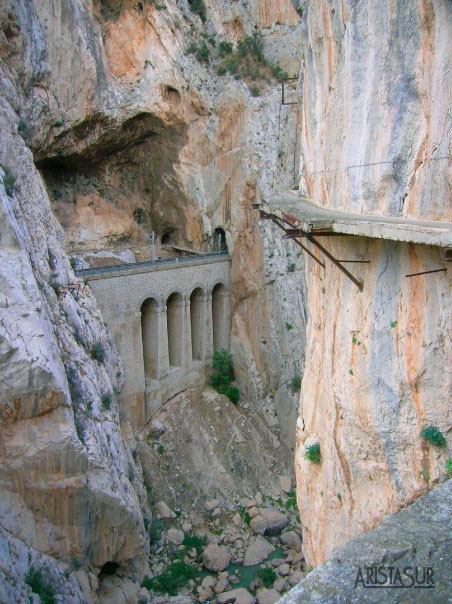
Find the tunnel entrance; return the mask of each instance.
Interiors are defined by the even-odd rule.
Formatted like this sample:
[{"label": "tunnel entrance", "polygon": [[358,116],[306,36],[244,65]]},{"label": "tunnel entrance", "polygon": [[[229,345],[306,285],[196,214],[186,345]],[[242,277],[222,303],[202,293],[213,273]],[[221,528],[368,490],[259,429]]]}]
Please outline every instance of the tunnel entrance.
[{"label": "tunnel entrance", "polygon": [[228,249],[227,247],[226,236],[224,229],[220,228],[216,228],[214,232],[214,251],[223,253],[227,253]]}]

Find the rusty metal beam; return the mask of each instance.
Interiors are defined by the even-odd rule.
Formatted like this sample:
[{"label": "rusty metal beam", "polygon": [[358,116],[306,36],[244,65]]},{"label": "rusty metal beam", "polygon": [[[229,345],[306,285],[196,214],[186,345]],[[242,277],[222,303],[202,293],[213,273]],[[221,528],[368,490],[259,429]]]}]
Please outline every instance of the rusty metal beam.
[{"label": "rusty metal beam", "polygon": [[358,288],[361,292],[363,289],[363,283],[357,279],[344,267],[340,263],[336,258],[317,241],[311,235],[307,237],[316,247],[322,251],[327,258],[328,258],[344,273]]},{"label": "rusty metal beam", "polygon": [[312,231],[308,232],[298,229],[286,229],[286,234],[283,238],[307,237],[314,235],[317,236],[350,236],[345,233],[339,233],[331,231]]},{"label": "rusty metal beam", "polygon": [[439,268],[441,269],[437,269],[425,271],[422,272],[405,275],[405,277],[411,277],[428,274],[440,272],[447,272],[447,268]]},{"label": "rusty metal beam", "polygon": [[306,247],[297,239],[294,239],[295,242],[310,256],[321,266],[325,269],[325,264],[320,260]]},{"label": "rusty metal beam", "polygon": [[365,263],[370,264],[370,261],[368,260],[339,260],[338,258],[338,262],[345,263]]}]

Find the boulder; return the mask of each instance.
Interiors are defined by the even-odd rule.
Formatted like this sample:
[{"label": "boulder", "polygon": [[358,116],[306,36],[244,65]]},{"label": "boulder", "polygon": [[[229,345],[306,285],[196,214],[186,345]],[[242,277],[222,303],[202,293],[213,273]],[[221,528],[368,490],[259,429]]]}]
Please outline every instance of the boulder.
[{"label": "boulder", "polygon": [[279,480],[282,492],[288,493],[291,491],[292,481],[291,477],[289,476],[281,476]]},{"label": "boulder", "polygon": [[216,583],[216,579],[214,576],[210,575],[208,575],[202,580],[201,585],[204,589],[209,589],[213,588]]},{"label": "boulder", "polygon": [[214,543],[211,543],[204,549],[203,554],[203,565],[209,570],[217,572],[223,571],[229,564],[231,559],[230,553],[227,547],[218,545]]},{"label": "boulder", "polygon": [[274,604],[279,601],[280,597],[280,593],[274,589],[260,589],[256,595],[256,600],[258,604]]},{"label": "boulder", "polygon": [[267,526],[265,532],[266,535],[275,535],[281,532],[282,529],[287,525],[288,521],[288,517],[281,512],[268,508],[259,508],[259,512],[262,517],[266,520]]},{"label": "boulder", "polygon": [[250,527],[255,533],[260,535],[264,535],[267,528],[267,521],[264,517],[259,514],[259,515],[253,517],[250,523]]},{"label": "boulder", "polygon": [[287,579],[283,578],[284,577],[280,577],[274,582],[273,586],[273,590],[274,589],[280,593],[281,593],[287,590],[289,586]]},{"label": "boulder", "polygon": [[302,547],[302,543],[301,539],[298,534],[294,531],[288,531],[281,534],[280,538],[281,542],[297,552],[301,552]]},{"label": "boulder", "polygon": [[217,595],[217,604],[231,604],[229,603],[238,604],[255,604],[255,599],[245,588],[239,588]]},{"label": "boulder", "polygon": [[304,580],[305,575],[302,571],[298,570],[297,569],[288,579],[288,583],[289,581],[290,586],[294,586],[298,584],[303,578]]},{"label": "boulder", "polygon": [[153,437],[157,438],[162,435],[165,431],[166,430],[164,425],[161,421],[157,420],[153,420],[151,424],[150,431],[150,435]]},{"label": "boulder", "polygon": [[211,500],[209,500],[205,502],[204,506],[207,511],[213,511],[219,505],[219,501],[215,499]]},{"label": "boulder", "polygon": [[249,544],[246,551],[243,563],[244,566],[249,566],[260,563],[266,560],[271,552],[275,549],[273,545],[260,535],[250,540]]},{"label": "boulder", "polygon": [[167,537],[168,541],[172,543],[177,545],[181,545],[184,539],[184,532],[181,530],[174,528],[170,528],[167,533]]},{"label": "boulder", "polygon": [[284,577],[289,575],[290,573],[290,568],[288,564],[286,563],[284,563],[278,567],[277,570],[278,574],[279,574]]},{"label": "boulder", "polygon": [[164,501],[160,501],[155,504],[155,509],[157,513],[157,516],[162,519],[168,519],[173,518],[176,516],[175,515],[169,507]]}]

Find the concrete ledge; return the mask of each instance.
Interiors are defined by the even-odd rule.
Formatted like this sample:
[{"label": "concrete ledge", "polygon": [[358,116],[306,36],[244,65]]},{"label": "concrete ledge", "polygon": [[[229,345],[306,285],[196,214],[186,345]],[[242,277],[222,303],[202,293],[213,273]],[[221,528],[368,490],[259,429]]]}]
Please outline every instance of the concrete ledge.
[{"label": "concrete ledge", "polygon": [[[316,603],[341,604],[420,603],[431,602],[446,603],[452,601],[452,584],[450,572],[452,565],[452,538],[450,521],[452,510],[452,479],[440,485],[405,509],[385,519],[380,526],[351,540],[343,547],[335,552],[327,562],[313,571],[295,587],[279,600],[279,604],[303,604]],[[368,581],[366,567],[389,568],[399,569],[404,587],[397,581],[392,581],[400,587],[382,586],[383,576],[378,574],[380,585],[376,588]],[[406,567],[419,568],[419,577],[423,574],[422,568],[430,568],[434,587],[426,588],[408,586],[412,581],[402,573]],[[361,567],[364,581],[358,580]]]},{"label": "concrete ledge", "polygon": [[289,191],[261,204],[260,209],[267,213],[271,213],[282,219],[289,216],[294,227],[298,228],[313,235],[318,231],[361,236],[445,247],[452,247],[452,223],[443,221],[427,221],[400,217],[366,215],[349,213],[323,207],[293,191]]}]

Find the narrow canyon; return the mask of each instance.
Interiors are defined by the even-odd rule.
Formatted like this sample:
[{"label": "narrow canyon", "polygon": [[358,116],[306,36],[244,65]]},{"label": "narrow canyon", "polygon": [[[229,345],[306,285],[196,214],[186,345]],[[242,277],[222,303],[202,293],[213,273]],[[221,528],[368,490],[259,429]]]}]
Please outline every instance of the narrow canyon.
[{"label": "narrow canyon", "polygon": [[0,0],[0,603],[129,604],[372,602],[423,602],[424,590],[373,590],[359,584],[360,568],[389,564],[426,568],[430,600],[444,603],[450,595],[451,430],[452,120],[452,2],[443,0]]}]

